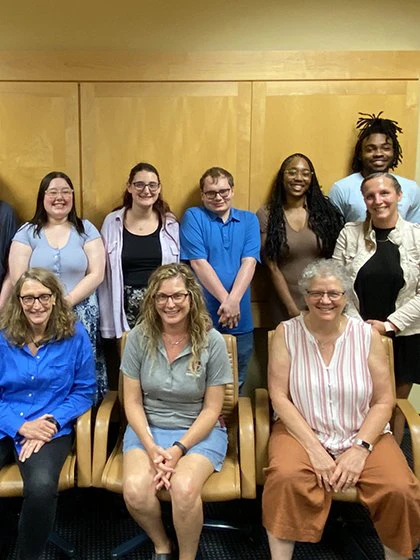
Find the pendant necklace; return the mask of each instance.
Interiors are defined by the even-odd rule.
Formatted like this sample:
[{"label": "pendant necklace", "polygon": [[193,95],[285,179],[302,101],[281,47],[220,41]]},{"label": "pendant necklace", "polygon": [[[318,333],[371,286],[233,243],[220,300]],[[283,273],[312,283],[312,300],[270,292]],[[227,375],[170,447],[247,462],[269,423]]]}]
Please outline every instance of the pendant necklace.
[{"label": "pendant necklace", "polygon": [[171,340],[166,333],[163,333],[163,337],[166,338],[167,342],[172,346],[178,346],[182,341],[186,339],[187,335],[185,334],[178,339],[176,340]]}]

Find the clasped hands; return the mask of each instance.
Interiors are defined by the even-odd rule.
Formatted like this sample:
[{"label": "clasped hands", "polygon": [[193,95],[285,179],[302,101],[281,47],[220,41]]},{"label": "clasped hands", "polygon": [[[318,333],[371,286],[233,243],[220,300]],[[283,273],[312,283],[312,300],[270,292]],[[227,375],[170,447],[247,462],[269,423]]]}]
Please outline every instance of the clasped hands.
[{"label": "clasped hands", "polygon": [[150,459],[156,472],[156,474],[153,480],[155,484],[156,492],[163,488],[169,490],[171,486],[170,478],[175,471],[175,467],[182,455],[182,451],[176,446],[172,446],[167,449],[165,449],[159,446],[155,445],[148,453]]},{"label": "clasped hands", "polygon": [[17,432],[24,437],[21,441],[22,446],[18,457],[21,462],[23,462],[30,457],[33,453],[37,453],[43,445],[51,440],[57,432],[57,426],[48,419],[54,417],[50,414],[45,414],[34,420],[24,422]]},{"label": "clasped hands", "polygon": [[222,327],[226,327],[231,329],[237,327],[240,319],[240,302],[231,297],[230,293],[219,307],[217,313],[219,317],[219,323]]},{"label": "clasped hands", "polygon": [[334,460],[322,447],[314,453],[309,454],[312,465],[315,471],[318,487],[323,487],[329,492],[347,491],[349,489],[356,486],[364,467],[369,451],[361,447],[353,446],[341,454]]}]

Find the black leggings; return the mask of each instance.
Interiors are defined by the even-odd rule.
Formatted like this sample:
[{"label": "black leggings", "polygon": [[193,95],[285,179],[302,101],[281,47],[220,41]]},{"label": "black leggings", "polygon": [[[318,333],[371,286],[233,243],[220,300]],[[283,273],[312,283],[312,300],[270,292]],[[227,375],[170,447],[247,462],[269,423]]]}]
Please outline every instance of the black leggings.
[{"label": "black leggings", "polygon": [[19,524],[19,534],[18,539],[20,556],[20,560],[38,560],[43,552],[54,523],[58,494],[57,490],[59,477],[62,467],[72,445],[72,435],[67,435],[57,438],[48,443],[44,444],[38,453],[34,453],[24,462],[19,461],[14,450],[13,439],[8,437],[0,439],[0,467],[15,460],[19,467],[24,484],[24,496]]}]

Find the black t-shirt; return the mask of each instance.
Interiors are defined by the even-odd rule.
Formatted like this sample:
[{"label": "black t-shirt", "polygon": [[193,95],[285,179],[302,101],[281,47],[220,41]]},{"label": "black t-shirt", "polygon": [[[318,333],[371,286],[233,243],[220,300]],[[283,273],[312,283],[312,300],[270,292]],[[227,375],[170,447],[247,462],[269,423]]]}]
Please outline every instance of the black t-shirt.
[{"label": "black t-shirt", "polygon": [[355,291],[358,297],[360,306],[360,315],[364,320],[373,319],[385,321],[389,315],[395,311],[395,303],[399,292],[404,285],[403,272],[400,265],[400,256],[398,248],[395,244],[388,240],[388,234],[395,228],[384,229],[374,228],[376,234],[377,248],[375,253],[358,272],[355,282]]},{"label": "black t-shirt", "polygon": [[162,264],[162,251],[159,234],[162,226],[160,222],[154,233],[147,235],[136,235],[131,233],[124,226],[123,233],[122,264],[124,284],[137,288],[146,288],[148,280],[152,272]]}]

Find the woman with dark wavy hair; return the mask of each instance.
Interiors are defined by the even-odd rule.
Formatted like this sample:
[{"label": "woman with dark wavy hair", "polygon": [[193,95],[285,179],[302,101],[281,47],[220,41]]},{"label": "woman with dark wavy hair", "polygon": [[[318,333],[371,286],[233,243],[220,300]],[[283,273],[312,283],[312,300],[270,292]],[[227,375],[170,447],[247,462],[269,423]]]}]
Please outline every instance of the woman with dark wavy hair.
[{"label": "woman with dark wavy hair", "polygon": [[92,350],[88,335],[83,326],[79,323],[63,293],[61,285],[55,274],[43,268],[32,268],[22,274],[16,283],[0,319],[0,468],[7,464],[17,462],[24,484],[23,502],[20,516],[18,540],[19,558],[27,560],[37,560],[41,557],[54,523],[57,501],[57,491],[60,473],[65,460],[72,446],[73,421],[92,406],[95,390],[95,374]]},{"label": "woman with dark wavy hair", "polygon": [[343,217],[339,212],[322,193],[313,165],[308,157],[300,153],[294,153],[286,158],[281,165],[274,182],[269,204],[259,209],[257,215],[260,222],[261,244],[265,263],[269,269],[274,288],[270,294],[270,308],[274,325],[297,315],[306,307],[304,300],[298,289],[298,280],[305,266],[315,259],[321,257],[328,258],[332,256],[337,237],[344,224]]},{"label": "woman with dark wavy hair", "polygon": [[68,175],[60,171],[52,171],[42,179],[39,188],[34,216],[19,229],[14,236],[9,255],[10,280],[15,284],[23,272],[32,267],[41,267],[53,271],[63,284],[67,300],[88,332],[95,358],[97,381],[97,400],[104,396],[108,386],[106,365],[99,330],[99,309],[96,289],[103,280],[105,265],[105,253],[100,233],[90,221],[80,218],[77,213],[73,183]]},{"label": "woman with dark wavy hair", "polygon": [[179,225],[168,204],[163,200],[161,183],[158,171],[153,165],[141,161],[131,169],[123,196],[123,205],[106,216],[101,231],[106,250],[107,263],[105,279],[99,290],[100,315],[101,319],[101,333],[104,338],[120,338],[124,332],[134,327],[138,318],[149,277],[154,270],[161,265],[179,262]]}]

